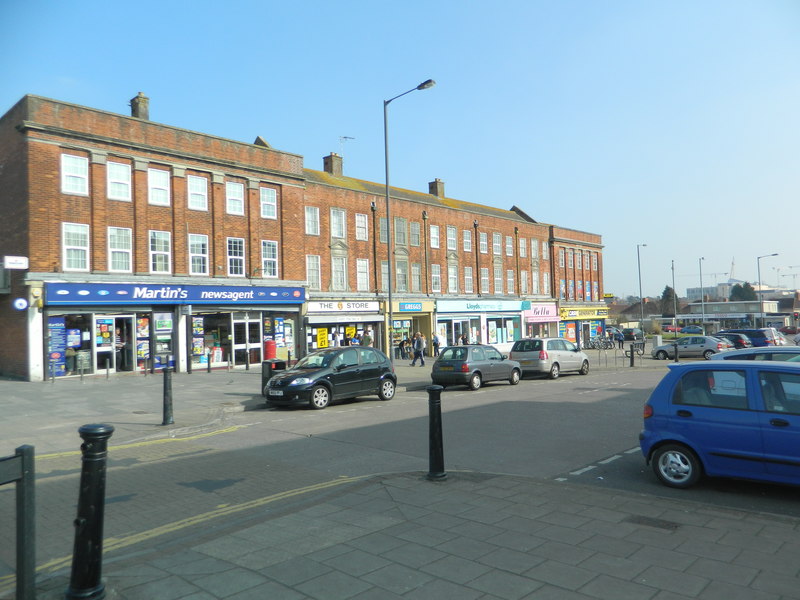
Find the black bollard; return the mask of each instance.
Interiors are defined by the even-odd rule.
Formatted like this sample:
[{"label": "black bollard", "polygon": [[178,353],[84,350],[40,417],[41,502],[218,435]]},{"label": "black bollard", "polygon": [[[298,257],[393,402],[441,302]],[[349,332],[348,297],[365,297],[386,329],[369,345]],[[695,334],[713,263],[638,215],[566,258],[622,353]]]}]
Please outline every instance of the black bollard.
[{"label": "black bollard", "polygon": [[439,481],[443,480],[448,476],[444,469],[443,444],[442,429],[441,406],[441,398],[442,386],[436,385],[431,385],[426,388],[429,396],[428,400],[429,404],[429,472],[426,479]]},{"label": "black bollard", "polygon": [[163,370],[164,374],[163,391],[163,416],[162,425],[174,424],[173,414],[172,395],[172,390],[171,369],[167,365]]},{"label": "black bollard", "polygon": [[679,351],[678,344],[676,343],[673,344],[674,348],[674,362],[679,362]]},{"label": "black bollard", "polygon": [[634,344],[632,343],[629,348],[630,348],[630,367],[634,367],[634,361],[635,357]]},{"label": "black bollard", "polygon": [[106,474],[107,442],[114,430],[114,426],[102,424],[83,425],[78,431],[84,442],[81,446],[82,455],[82,467],[77,517],[74,522],[75,536],[70,584],[65,593],[65,600],[100,600],[105,598],[105,586],[101,581],[104,509]]}]

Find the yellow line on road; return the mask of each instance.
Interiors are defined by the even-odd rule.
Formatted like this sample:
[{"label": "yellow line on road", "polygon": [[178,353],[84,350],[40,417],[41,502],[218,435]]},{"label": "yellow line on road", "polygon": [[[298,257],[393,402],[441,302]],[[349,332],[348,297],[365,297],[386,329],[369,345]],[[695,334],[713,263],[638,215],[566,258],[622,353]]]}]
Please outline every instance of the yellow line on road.
[{"label": "yellow line on road", "polygon": [[[343,476],[338,479],[278,493],[239,504],[222,507],[218,509],[183,519],[146,531],[119,538],[108,538],[104,540],[103,547],[104,553],[122,549],[169,533],[173,533],[186,528],[240,512],[264,506],[277,501],[358,481],[364,477],[349,477]],[[37,573],[54,572],[71,564],[72,556],[50,560],[36,568]],[[8,575],[0,578],[0,594],[10,590],[15,585],[16,575]]]}]

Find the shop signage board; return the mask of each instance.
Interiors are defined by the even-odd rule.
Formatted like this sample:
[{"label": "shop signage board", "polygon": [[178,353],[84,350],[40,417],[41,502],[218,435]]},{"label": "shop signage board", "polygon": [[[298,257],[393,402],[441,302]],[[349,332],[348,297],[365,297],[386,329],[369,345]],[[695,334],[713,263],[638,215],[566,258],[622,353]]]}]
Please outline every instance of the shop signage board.
[{"label": "shop signage board", "polygon": [[233,304],[251,305],[270,304],[302,304],[305,300],[305,289],[298,287],[226,286],[144,284],[120,284],[68,283],[46,282],[45,287],[46,304],[51,306],[64,305],[133,305],[152,304],[175,305],[198,304],[206,305]]}]

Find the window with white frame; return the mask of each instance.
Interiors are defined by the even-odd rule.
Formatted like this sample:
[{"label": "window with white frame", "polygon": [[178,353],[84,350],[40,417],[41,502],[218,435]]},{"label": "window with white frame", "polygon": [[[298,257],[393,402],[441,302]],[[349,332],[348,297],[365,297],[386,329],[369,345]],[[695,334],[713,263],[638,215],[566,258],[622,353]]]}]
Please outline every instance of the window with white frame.
[{"label": "window with white frame", "polygon": [[458,294],[458,265],[448,265],[448,292],[452,294]]},{"label": "window with white frame", "polygon": [[531,238],[530,242],[531,254],[531,258],[533,259],[537,259],[539,255],[539,249],[538,251],[539,246],[538,241],[535,239]]},{"label": "window with white frame", "polygon": [[407,229],[407,219],[400,217],[394,217],[394,237],[396,246],[407,246],[408,242]]},{"label": "window with white frame", "polygon": [[539,284],[540,282],[539,275],[538,271],[532,271],[531,278],[531,285],[532,283],[531,290],[532,294],[537,295],[540,293],[540,288]]},{"label": "window with white frame", "polygon": [[387,221],[386,217],[379,217],[379,243],[388,243],[388,238]]},{"label": "window with white frame", "polygon": [[278,242],[270,240],[261,240],[261,265],[262,277],[269,278],[278,278]]},{"label": "window with white frame", "polygon": [[505,252],[507,256],[513,256],[513,248],[514,246],[513,241],[513,237],[511,236],[506,236],[505,239]]},{"label": "window with white frame", "polygon": [[369,291],[369,259],[356,259],[356,291],[365,292]]},{"label": "window with white frame", "polygon": [[108,198],[112,200],[131,201],[131,168],[129,164],[120,163],[109,161],[107,163],[107,192]]},{"label": "window with white frame", "polygon": [[153,205],[166,206],[170,205],[170,172],[162,169],[148,169],[148,170],[148,203]]},{"label": "window with white frame", "polygon": [[527,258],[527,239],[523,237],[519,238],[519,256],[522,258]]},{"label": "window with white frame", "polygon": [[463,252],[472,252],[472,232],[469,230],[462,230],[463,248]]},{"label": "window with white frame", "polygon": [[446,239],[447,249],[453,251],[457,250],[457,231],[456,227],[452,226],[447,226],[446,231],[447,241]]},{"label": "window with white frame", "polygon": [[464,292],[470,294],[474,293],[473,272],[472,267],[464,267]]},{"label": "window with white frame", "polygon": [[381,290],[383,291],[387,290],[388,266],[388,261],[382,261],[380,270],[381,274]]},{"label": "window with white frame", "polygon": [[62,262],[64,271],[89,271],[89,225],[85,224],[67,223],[62,223]]},{"label": "window with white frame", "polygon": [[306,255],[306,277],[308,288],[313,290],[317,290],[321,289],[321,263],[319,255]]},{"label": "window with white frame", "polygon": [[489,293],[489,269],[485,267],[480,267],[480,293],[484,294]]},{"label": "window with white frame", "polygon": [[560,268],[564,268],[565,266],[565,250],[561,247],[558,251],[558,264]]},{"label": "window with white frame", "polygon": [[226,182],[226,213],[233,215],[244,215],[244,184],[237,182]]},{"label": "window with white frame", "polygon": [[496,232],[492,234],[492,251],[494,255],[501,255],[502,251],[502,235]]},{"label": "window with white frame", "polygon": [[497,295],[503,294],[503,277],[502,266],[497,265],[493,267],[494,283],[494,294]]},{"label": "window with white frame", "polygon": [[418,263],[412,263],[411,268],[411,291],[417,293],[421,292],[421,265]]},{"label": "window with white frame", "polygon": [[598,254],[593,252],[592,257],[592,270],[595,271],[598,269]]},{"label": "window with white frame", "polygon": [[408,271],[408,262],[405,260],[395,260],[395,287],[398,292],[408,292],[408,280],[409,276]]},{"label": "window with white frame", "polygon": [[547,241],[542,241],[541,246],[542,246],[542,250],[541,255],[542,260],[549,260],[549,246]]},{"label": "window with white frame", "polygon": [[149,230],[149,257],[150,273],[171,273],[171,233],[167,231],[163,231]]},{"label": "window with white frame", "polygon": [[542,275],[542,282],[543,294],[550,297],[551,293],[549,273],[545,272]]},{"label": "window with white frame", "polygon": [[438,225],[430,225],[429,229],[430,231],[430,248],[440,248],[440,234]]},{"label": "window with white frame", "polygon": [[238,277],[245,275],[245,242],[244,238],[235,238],[229,237],[227,240],[227,253],[228,275]]},{"label": "window with white frame", "polygon": [[567,261],[568,259],[567,267],[571,269],[574,267],[573,256],[573,249],[572,251],[571,249],[567,251]]},{"label": "window with white frame", "polygon": [[409,238],[410,246],[419,247],[421,242],[420,241],[421,231],[419,222],[410,222],[410,233]]},{"label": "window with white frame", "polygon": [[506,270],[506,288],[508,294],[515,294],[515,270]]},{"label": "window with white frame", "polygon": [[523,269],[520,273],[520,291],[522,295],[526,295],[529,293],[528,280],[528,271]]},{"label": "window with white frame", "polygon": [[277,193],[275,189],[264,187],[260,187],[259,192],[260,208],[261,218],[268,219],[277,219]]},{"label": "window with white frame", "polygon": [[345,291],[347,288],[347,261],[345,256],[333,256],[331,264],[332,266],[332,274],[331,289],[334,291]]},{"label": "window with white frame", "polygon": [[320,235],[320,229],[319,208],[312,206],[305,206],[305,233],[308,235]]},{"label": "window with white frame", "polygon": [[488,238],[487,233],[483,232],[479,232],[479,247],[480,253],[484,254],[488,254]]},{"label": "window with white frame", "polygon": [[441,293],[441,265],[437,264],[431,264],[431,291],[434,293]]},{"label": "window with white frame", "polygon": [[204,177],[188,175],[187,180],[188,199],[187,204],[189,209],[193,210],[208,211],[208,179]]},{"label": "window with white frame", "polygon": [[590,252],[585,250],[584,255],[584,269],[587,270],[590,268]]},{"label": "window with white frame", "polygon": [[344,209],[332,208],[330,212],[331,218],[331,238],[344,239],[346,236],[346,215]]},{"label": "window with white frame", "polygon": [[189,265],[190,275],[209,275],[209,249],[208,236],[204,234],[188,234]]},{"label": "window with white frame", "polygon": [[132,232],[131,228],[108,227],[108,268],[110,272],[132,272]]},{"label": "window with white frame", "polygon": [[66,154],[61,154],[61,185],[62,193],[73,195],[88,195],[88,181],[89,163],[88,158]]},{"label": "window with white frame", "polygon": [[355,218],[355,226],[356,240],[363,241],[369,241],[368,215],[356,213]]}]

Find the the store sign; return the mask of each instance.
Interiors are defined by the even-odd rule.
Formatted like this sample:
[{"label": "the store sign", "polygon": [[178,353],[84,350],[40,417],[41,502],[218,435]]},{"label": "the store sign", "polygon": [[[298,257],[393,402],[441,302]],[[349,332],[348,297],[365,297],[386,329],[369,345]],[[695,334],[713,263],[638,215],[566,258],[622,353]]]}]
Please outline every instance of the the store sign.
[{"label": "the store sign", "polygon": [[27,256],[3,256],[3,268],[10,270],[15,269],[19,269],[23,270],[29,268],[29,260]]},{"label": "the store sign", "polygon": [[485,300],[478,300],[456,301],[442,300],[437,302],[437,312],[472,312],[509,311],[521,311],[523,308],[523,303],[519,301]]},{"label": "the store sign", "polygon": [[551,322],[559,320],[559,315],[557,307],[554,303],[544,303],[542,304],[531,304],[530,308],[524,311],[524,317],[529,322]]},{"label": "the store sign", "polygon": [[400,312],[421,312],[423,308],[422,302],[399,302],[399,308]]},{"label": "the store sign", "polygon": [[604,318],[608,316],[608,308],[561,308],[560,313],[561,319],[587,319],[603,317]]},{"label": "the store sign", "polygon": [[56,305],[101,305],[164,304],[173,305],[196,304],[208,305],[243,304],[249,305],[268,304],[302,304],[305,300],[305,289],[253,286],[172,285],[154,284],[123,284],[65,283],[45,282],[46,304],[51,306]]},{"label": "the store sign", "polygon": [[310,301],[307,306],[308,313],[330,313],[353,312],[368,312],[377,313],[379,309],[379,303],[375,301]]}]

